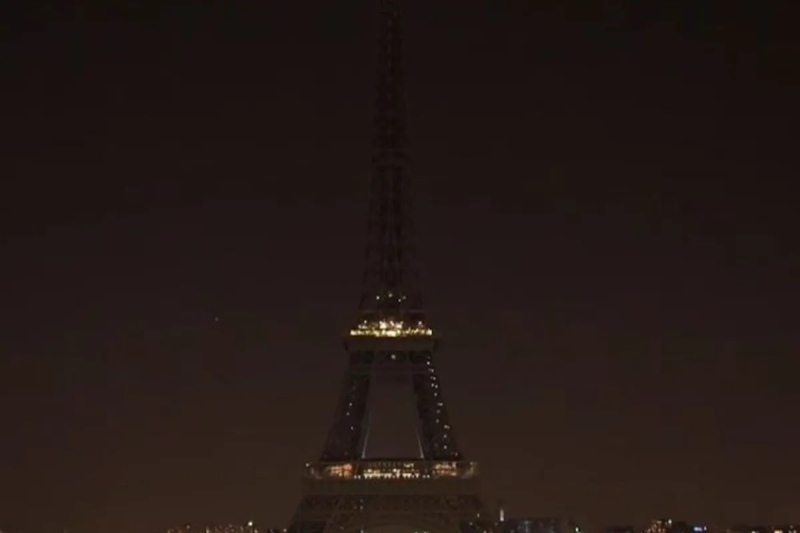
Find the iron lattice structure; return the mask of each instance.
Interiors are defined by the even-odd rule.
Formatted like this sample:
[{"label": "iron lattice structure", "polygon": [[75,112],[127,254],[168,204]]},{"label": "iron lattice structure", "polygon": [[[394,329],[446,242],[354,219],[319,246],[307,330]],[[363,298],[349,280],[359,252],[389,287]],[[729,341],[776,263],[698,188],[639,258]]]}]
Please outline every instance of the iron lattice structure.
[{"label": "iron lattice structure", "polygon": [[[412,228],[410,183],[406,171],[407,132],[402,57],[401,22],[397,0],[379,0],[378,71],[374,141],[370,187],[367,246],[357,324],[344,339],[350,359],[334,419],[318,462],[306,464],[303,497],[289,529],[294,533],[323,533],[359,531],[385,526],[403,526],[421,532],[486,532],[493,522],[479,495],[477,465],[464,459],[451,426],[434,363],[438,339],[425,322]],[[366,453],[370,434],[372,404],[377,388],[400,383],[413,402],[418,452],[414,457],[372,458]]]}]

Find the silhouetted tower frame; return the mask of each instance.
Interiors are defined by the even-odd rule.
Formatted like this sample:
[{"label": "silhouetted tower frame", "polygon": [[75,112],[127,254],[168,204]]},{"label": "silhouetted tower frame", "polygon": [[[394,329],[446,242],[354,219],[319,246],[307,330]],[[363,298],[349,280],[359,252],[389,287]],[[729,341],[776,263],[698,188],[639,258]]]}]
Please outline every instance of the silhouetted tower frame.
[{"label": "silhouetted tower frame", "polygon": [[[304,479],[304,495],[290,527],[296,533],[321,533],[362,530],[389,524],[404,525],[420,531],[461,533],[489,531],[493,522],[479,495],[476,463],[464,460],[451,426],[434,363],[438,339],[425,320],[411,214],[412,196],[406,164],[408,145],[404,77],[402,67],[402,37],[399,0],[379,0],[378,69],[367,239],[358,322],[344,337],[349,360],[334,419],[318,462],[307,464]],[[406,380],[414,399],[419,453],[413,457],[369,457],[365,454],[369,436],[370,397],[385,379]]]}]

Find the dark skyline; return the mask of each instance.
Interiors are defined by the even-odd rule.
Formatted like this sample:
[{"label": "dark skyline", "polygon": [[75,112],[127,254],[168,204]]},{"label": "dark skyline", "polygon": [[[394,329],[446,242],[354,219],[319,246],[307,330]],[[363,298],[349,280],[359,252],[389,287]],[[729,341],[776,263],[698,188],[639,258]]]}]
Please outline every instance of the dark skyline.
[{"label": "dark skyline", "polygon": [[[567,8],[520,2],[407,1],[405,8],[410,144],[423,287],[430,322],[445,337],[439,367],[454,426],[467,457],[481,462],[487,501],[502,498],[513,515],[567,515],[590,528],[666,515],[715,523],[800,521],[797,412],[800,407],[796,305],[800,291],[795,198],[797,37],[788,30],[798,8],[765,2],[743,11],[721,2],[643,10],[636,1]],[[36,1],[2,19],[3,116],[2,255],[3,333],[0,337],[0,527],[30,533],[53,531],[139,533],[189,521],[285,525],[299,500],[301,465],[319,455],[346,361],[339,337],[355,318],[365,235],[375,57],[373,2],[312,2],[172,4],[132,3],[111,10],[88,2],[57,8]]]}]

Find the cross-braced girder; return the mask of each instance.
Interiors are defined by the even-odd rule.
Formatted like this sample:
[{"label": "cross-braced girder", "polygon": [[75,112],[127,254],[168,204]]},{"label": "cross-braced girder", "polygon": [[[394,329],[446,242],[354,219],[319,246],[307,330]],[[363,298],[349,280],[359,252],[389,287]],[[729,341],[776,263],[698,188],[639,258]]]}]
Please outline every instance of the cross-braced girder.
[{"label": "cross-braced girder", "polygon": [[378,68],[372,166],[368,218],[368,229],[365,264],[359,309],[363,319],[371,321],[390,318],[415,323],[423,318],[422,303],[413,234],[410,182],[406,170],[407,129],[404,78],[402,67],[401,19],[396,0],[379,0]]},{"label": "cross-braced girder", "polygon": [[327,496],[307,496],[300,504],[290,529],[292,533],[341,533],[370,530],[385,526],[406,526],[415,531],[425,531],[429,533],[483,533],[492,530],[492,522],[479,498],[473,494],[453,495],[425,495],[366,494],[362,495]]},{"label": "cross-braced girder", "polygon": [[433,351],[412,351],[408,352],[377,350],[352,352],[350,356],[348,367],[333,423],[320,459],[324,461],[356,460],[365,456],[369,429],[369,403],[371,387],[378,386],[377,375],[389,369],[401,373],[407,373],[412,385],[409,391],[414,396],[422,458],[432,460],[461,460],[462,456],[449,417],[433,359]]}]

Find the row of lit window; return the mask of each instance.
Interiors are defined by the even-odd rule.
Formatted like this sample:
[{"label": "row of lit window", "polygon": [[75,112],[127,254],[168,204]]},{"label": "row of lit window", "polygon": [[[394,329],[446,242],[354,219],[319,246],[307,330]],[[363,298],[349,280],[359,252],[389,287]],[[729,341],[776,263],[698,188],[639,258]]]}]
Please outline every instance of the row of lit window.
[{"label": "row of lit window", "polygon": [[419,336],[431,336],[433,333],[431,329],[426,326],[421,322],[414,324],[407,324],[402,321],[390,320],[380,320],[376,321],[365,321],[361,323],[355,328],[350,331],[350,335],[355,336],[394,337]]}]

